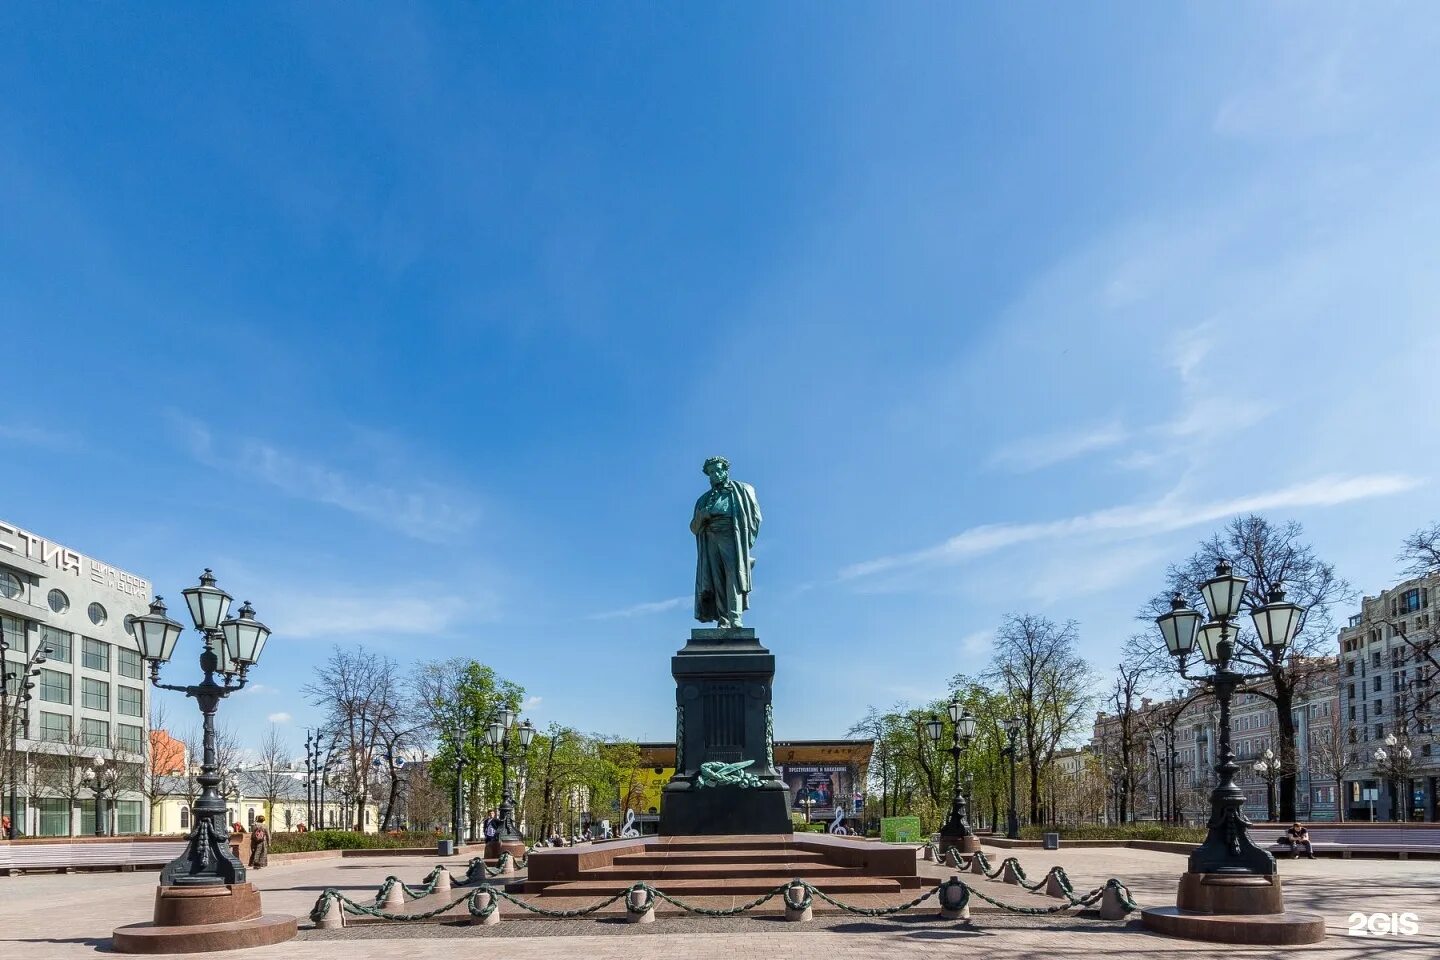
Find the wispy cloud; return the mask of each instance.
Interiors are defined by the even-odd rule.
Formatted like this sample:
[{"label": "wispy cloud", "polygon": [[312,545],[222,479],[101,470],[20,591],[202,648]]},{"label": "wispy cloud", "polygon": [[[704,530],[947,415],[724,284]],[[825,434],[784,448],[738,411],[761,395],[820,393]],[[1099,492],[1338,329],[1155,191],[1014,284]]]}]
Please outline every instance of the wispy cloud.
[{"label": "wispy cloud", "polygon": [[856,579],[905,568],[955,563],[1024,543],[1086,535],[1148,536],[1172,531],[1245,513],[1333,505],[1405,492],[1421,484],[1419,479],[1399,474],[1369,474],[1349,477],[1324,477],[1277,490],[1196,504],[1168,496],[1158,501],[1107,508],[1059,520],[1029,523],[1003,523],[980,525],[966,530],[940,544],[919,551],[857,563],[841,570],[841,579]]},{"label": "wispy cloud", "polygon": [[282,711],[278,712],[267,714],[268,723],[280,725],[291,723],[292,715],[287,712]]},{"label": "wispy cloud", "polygon": [[596,620],[602,620],[637,617],[679,608],[693,601],[693,596],[680,596],[661,601],[641,603],[615,610],[590,615],[585,619]]},{"label": "wispy cloud", "polygon": [[278,635],[298,639],[317,639],[385,635],[395,636],[442,635],[452,632],[462,624],[480,619],[487,613],[485,603],[435,585],[415,583],[390,593],[338,590],[298,594],[282,590],[268,595],[262,617]]},{"label": "wispy cloud", "polygon": [[65,432],[22,425],[0,425],[0,441],[20,444],[54,450],[66,450],[75,449],[81,446],[80,439],[77,435]]},{"label": "wispy cloud", "polygon": [[1020,472],[1026,472],[1050,466],[1101,450],[1112,448],[1125,442],[1129,433],[1116,421],[1073,431],[1023,439],[1000,448],[989,458],[992,466]]},{"label": "wispy cloud", "polygon": [[543,702],[543,697],[536,695],[532,695],[527,697],[526,697],[522,704],[522,709],[532,709],[539,706]]},{"label": "wispy cloud", "polygon": [[251,438],[239,440],[237,449],[219,454],[210,427],[195,419],[173,413],[170,417],[192,457],[205,465],[240,472],[251,479],[271,485],[290,496],[332,506],[386,526],[417,539],[429,542],[447,542],[466,532],[479,520],[479,511],[464,494],[421,477],[407,478],[403,484],[389,483],[366,477],[356,476],[312,458],[284,450],[266,441]]}]

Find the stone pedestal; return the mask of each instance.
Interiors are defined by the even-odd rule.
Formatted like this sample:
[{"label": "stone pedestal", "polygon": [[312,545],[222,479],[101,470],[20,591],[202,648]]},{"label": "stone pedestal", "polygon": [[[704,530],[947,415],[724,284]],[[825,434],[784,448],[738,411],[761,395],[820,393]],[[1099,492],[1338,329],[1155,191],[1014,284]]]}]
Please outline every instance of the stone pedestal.
[{"label": "stone pedestal", "polygon": [[[774,658],[749,628],[693,629],[690,641],[672,659],[672,673],[677,683],[676,772],[661,794],[660,835],[712,835],[785,834],[791,832],[789,790],[773,763],[771,688],[774,676]],[[703,785],[700,767],[708,763],[734,764],[750,761],[740,772],[759,781],[743,784]]]},{"label": "stone pedestal", "polygon": [[485,841],[484,854],[485,859],[498,862],[501,852],[509,852],[516,862],[525,857],[527,849],[524,840],[501,840],[495,839]]},{"label": "stone pedestal", "polygon": [[296,936],[297,922],[293,916],[262,914],[259,891],[249,882],[230,885],[194,886],[162,886],[157,888],[153,922],[128,925],[114,930],[111,944],[116,952],[153,954],[204,952],[270,945],[286,941]]},{"label": "stone pedestal", "polygon": [[942,833],[939,840],[939,846],[942,852],[948,851],[952,847],[956,848],[960,853],[971,854],[981,849],[981,843],[979,837],[973,834],[965,835]]},{"label": "stone pedestal", "polygon": [[1188,872],[1182,875],[1175,907],[1149,908],[1142,911],[1142,921],[1147,928],[1166,935],[1216,942],[1243,944],[1296,945],[1320,942],[1325,936],[1324,918],[1318,915],[1285,912],[1280,877],[1276,875],[1199,873]]}]

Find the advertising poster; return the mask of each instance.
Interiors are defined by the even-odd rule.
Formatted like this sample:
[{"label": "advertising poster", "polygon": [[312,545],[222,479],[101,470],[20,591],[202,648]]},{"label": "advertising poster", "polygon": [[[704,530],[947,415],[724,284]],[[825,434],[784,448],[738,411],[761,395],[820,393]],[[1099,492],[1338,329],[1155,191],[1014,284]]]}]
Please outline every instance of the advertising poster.
[{"label": "advertising poster", "polygon": [[792,811],[804,813],[808,807],[811,820],[829,819],[833,814],[836,803],[847,807],[853,794],[852,771],[846,765],[787,765],[780,767],[780,771],[789,788]]}]

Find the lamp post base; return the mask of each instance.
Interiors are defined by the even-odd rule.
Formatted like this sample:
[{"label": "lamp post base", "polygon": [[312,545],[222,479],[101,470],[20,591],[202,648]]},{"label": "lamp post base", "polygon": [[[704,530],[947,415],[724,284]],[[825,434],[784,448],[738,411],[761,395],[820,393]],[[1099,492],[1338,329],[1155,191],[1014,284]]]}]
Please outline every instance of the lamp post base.
[{"label": "lamp post base", "polygon": [[1166,935],[1213,942],[1273,945],[1300,945],[1320,942],[1325,936],[1325,919],[1319,915],[1285,912],[1279,875],[1241,874],[1211,874],[1187,872],[1181,876],[1176,907],[1149,908],[1142,910],[1142,921],[1147,928]]},{"label": "lamp post base", "polygon": [[969,854],[981,850],[980,838],[972,833],[964,835],[946,833],[942,832],[939,839],[939,847],[943,853],[953,847],[963,854]]},{"label": "lamp post base", "polygon": [[497,860],[503,852],[508,852],[516,861],[525,858],[527,847],[523,839],[508,840],[498,839],[485,840],[484,857],[489,860]]},{"label": "lamp post base", "polygon": [[297,934],[297,922],[294,916],[262,914],[259,891],[249,882],[230,885],[180,887],[157,887],[153,922],[128,925],[114,930],[111,945],[116,952],[153,954],[205,952],[270,945],[287,941]]}]

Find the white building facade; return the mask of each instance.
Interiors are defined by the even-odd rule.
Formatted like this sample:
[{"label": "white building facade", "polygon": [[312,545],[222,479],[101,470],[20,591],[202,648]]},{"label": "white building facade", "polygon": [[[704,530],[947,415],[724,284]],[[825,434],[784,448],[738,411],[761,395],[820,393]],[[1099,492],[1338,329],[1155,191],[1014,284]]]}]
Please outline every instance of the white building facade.
[{"label": "white building facade", "polygon": [[[1440,752],[1433,725],[1433,686],[1437,680],[1434,658],[1440,633],[1435,606],[1440,603],[1440,574],[1409,579],[1373,597],[1364,596],[1359,610],[1340,631],[1340,705],[1346,725],[1352,766],[1343,789],[1347,818],[1356,820],[1440,820]],[[1398,770],[1376,760],[1377,749],[1395,757],[1405,750],[1410,754]]]},{"label": "white building facade", "polygon": [[17,774],[14,785],[6,778],[4,808],[8,815],[10,789],[17,789],[20,799],[19,829],[27,836],[85,835],[96,833],[94,775],[84,771],[100,760],[99,771],[118,770],[121,774],[102,801],[105,832],[139,833],[148,831],[149,809],[140,790],[148,748],[149,693],[145,668],[126,618],[147,612],[151,585],[146,579],[87,556],[5,520],[0,520],[0,628],[9,647],[4,671],[20,675],[29,656],[48,648],[47,661],[40,666],[27,708],[6,714],[17,718]]}]

